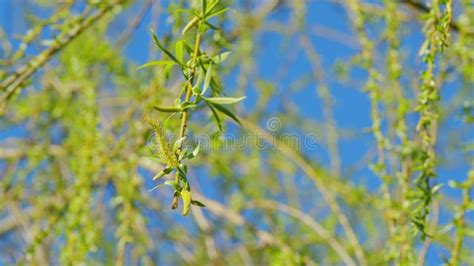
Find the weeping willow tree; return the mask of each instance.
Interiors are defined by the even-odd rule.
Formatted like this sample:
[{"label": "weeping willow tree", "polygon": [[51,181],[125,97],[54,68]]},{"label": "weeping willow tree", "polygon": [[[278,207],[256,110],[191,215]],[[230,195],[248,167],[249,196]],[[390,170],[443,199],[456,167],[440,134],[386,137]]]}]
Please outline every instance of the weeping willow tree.
[{"label": "weeping willow tree", "polygon": [[111,265],[440,265],[472,265],[474,259],[473,198],[474,46],[474,7],[471,0],[298,1],[206,0],[81,1],[7,0],[0,5],[0,265]]}]

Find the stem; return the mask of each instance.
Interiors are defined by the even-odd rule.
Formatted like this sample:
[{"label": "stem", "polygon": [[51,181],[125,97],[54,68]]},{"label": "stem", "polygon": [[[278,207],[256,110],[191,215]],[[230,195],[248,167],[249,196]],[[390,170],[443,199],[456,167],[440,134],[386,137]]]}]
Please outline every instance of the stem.
[{"label": "stem", "polygon": [[[192,94],[192,86],[196,69],[196,64],[199,53],[199,49],[201,40],[201,34],[198,29],[196,36],[193,55],[192,62],[191,77],[185,86],[186,86],[186,90],[185,101],[186,102],[190,101]],[[184,137],[187,126],[187,121],[189,112],[187,108],[182,111],[182,117],[181,122],[180,133],[178,139]],[[178,206],[178,193],[175,193],[173,199],[172,209],[176,209]],[[179,183],[179,172],[176,172],[175,177],[175,182]]]}]

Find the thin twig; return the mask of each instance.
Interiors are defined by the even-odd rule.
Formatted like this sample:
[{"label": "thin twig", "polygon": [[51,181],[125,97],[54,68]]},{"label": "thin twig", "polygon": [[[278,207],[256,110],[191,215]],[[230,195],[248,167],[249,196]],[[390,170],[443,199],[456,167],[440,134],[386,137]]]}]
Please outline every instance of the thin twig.
[{"label": "thin twig", "polygon": [[32,59],[26,64],[19,68],[17,72],[5,78],[0,84],[0,88],[3,92],[0,98],[0,111],[3,111],[6,106],[8,100],[20,87],[26,81],[39,69],[51,59],[58,52],[87,29],[109,12],[120,2],[114,2],[97,11],[96,13],[78,23],[77,25],[73,26],[71,30],[64,34],[61,34],[55,38],[54,44],[44,51]]},{"label": "thin twig", "polygon": [[309,227],[326,241],[340,257],[346,265],[357,265],[354,261],[346,251],[344,248],[331,233],[330,233],[319,223],[310,216],[300,210],[278,202],[267,200],[257,201],[250,205],[250,206],[254,205],[261,208],[268,209],[276,210],[287,214],[299,220],[303,223]]},{"label": "thin twig", "polygon": [[292,160],[302,169],[305,174],[313,180],[325,200],[340,223],[350,243],[354,250],[359,261],[363,265],[367,265],[364,252],[354,231],[346,215],[344,214],[335,197],[323,179],[313,167],[299,152],[278,141],[275,137],[262,129],[250,121],[242,118],[241,121],[244,127],[247,129],[257,133],[256,136],[265,140],[271,143],[278,143],[275,147],[291,160]]}]

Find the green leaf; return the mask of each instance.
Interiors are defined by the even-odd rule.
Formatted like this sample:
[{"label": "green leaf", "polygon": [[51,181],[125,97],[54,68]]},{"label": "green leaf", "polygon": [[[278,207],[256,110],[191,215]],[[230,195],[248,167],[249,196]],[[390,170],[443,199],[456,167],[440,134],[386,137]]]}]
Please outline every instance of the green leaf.
[{"label": "green leaf", "polygon": [[175,47],[175,53],[177,58],[180,62],[184,62],[184,42],[186,41],[182,40],[180,40],[176,42]]},{"label": "green leaf", "polygon": [[164,182],[164,186],[165,185],[173,187],[174,190],[176,191],[180,191],[180,187],[179,187],[178,183],[174,182],[176,181],[170,180],[168,180]]},{"label": "green leaf", "polygon": [[186,165],[182,164],[181,163],[177,169],[182,178],[186,179],[187,169]]},{"label": "green leaf", "polygon": [[182,66],[187,67],[186,65],[185,65],[175,57],[172,53],[168,51],[158,39],[156,35],[155,35],[153,31],[152,32],[152,37],[154,42],[157,47],[161,50],[170,58],[174,61]]},{"label": "green leaf", "polygon": [[191,102],[184,102],[181,106],[181,110],[183,110],[196,107],[196,104]]},{"label": "green leaf", "polygon": [[153,179],[154,180],[160,179],[162,177],[168,174],[172,171],[173,168],[169,167],[168,167],[164,169],[154,176]]},{"label": "green leaf", "polygon": [[208,26],[210,28],[217,31],[217,30],[221,29],[219,27],[212,24],[206,21],[203,23]]},{"label": "green leaf", "polygon": [[196,157],[198,154],[200,150],[200,143],[198,143],[198,144],[195,149],[194,149],[192,153],[193,157]]},{"label": "green leaf", "polygon": [[187,150],[185,149],[183,149],[180,153],[178,157],[178,160],[181,161],[182,159],[187,157]]},{"label": "green leaf", "polygon": [[168,60],[158,60],[156,61],[152,61],[142,65],[137,68],[136,70],[141,70],[141,69],[153,66],[171,65],[174,65],[175,63],[174,61]]},{"label": "green leaf", "polygon": [[228,8],[223,8],[218,10],[217,10],[210,13],[206,16],[206,19],[209,19],[215,16],[217,16],[226,12],[230,9]]},{"label": "green leaf", "polygon": [[157,106],[153,106],[154,109],[161,112],[169,113],[173,113],[180,112],[181,110],[180,108],[176,107],[167,107]]},{"label": "green leaf", "polygon": [[202,3],[202,15],[204,16],[206,14],[207,6],[207,0],[203,0]]},{"label": "green leaf", "polygon": [[211,5],[208,6],[205,13],[205,17],[207,17],[207,15],[211,13],[214,8],[219,2],[218,0],[217,0],[213,2],[212,1]]},{"label": "green leaf", "polygon": [[183,201],[183,208],[182,215],[186,216],[189,213],[190,207],[192,200],[191,192],[186,190],[185,190],[181,192],[181,197]]},{"label": "green leaf", "polygon": [[185,27],[184,27],[182,31],[182,35],[184,35],[194,26],[198,23],[199,19],[198,17],[193,17],[193,19],[187,23]]},{"label": "green leaf", "polygon": [[219,116],[212,103],[208,102],[205,99],[204,101],[209,107],[212,112],[217,124],[220,131],[224,130],[223,129],[221,119],[220,120]]},{"label": "green leaf", "polygon": [[173,152],[177,152],[181,147],[182,144],[186,138],[186,136],[184,136],[182,137],[175,142],[173,148]]},{"label": "green leaf", "polygon": [[237,103],[245,99],[246,98],[245,96],[243,97],[236,98],[230,97],[215,97],[205,98],[207,101],[218,104],[232,104]]},{"label": "green leaf", "polygon": [[227,51],[212,57],[212,60],[214,64],[219,64],[226,60],[230,54],[232,52],[228,51]]},{"label": "green leaf", "polygon": [[206,207],[206,205],[199,201],[195,200],[191,200],[191,204],[201,207]]},{"label": "green leaf", "polygon": [[158,185],[149,190],[149,192],[151,192],[159,188],[164,186],[164,184],[159,184],[161,185]]},{"label": "green leaf", "polygon": [[223,106],[218,104],[212,103],[211,103],[216,109],[222,113],[223,113],[232,119],[241,126],[243,126],[242,125],[239,119],[229,110]]},{"label": "green leaf", "polygon": [[203,87],[201,95],[204,95],[208,88],[211,82],[212,78],[212,62],[211,62],[208,67],[204,81]]},{"label": "green leaf", "polygon": [[170,77],[172,66],[173,65],[166,65],[165,68],[164,72],[166,79],[169,79]]}]

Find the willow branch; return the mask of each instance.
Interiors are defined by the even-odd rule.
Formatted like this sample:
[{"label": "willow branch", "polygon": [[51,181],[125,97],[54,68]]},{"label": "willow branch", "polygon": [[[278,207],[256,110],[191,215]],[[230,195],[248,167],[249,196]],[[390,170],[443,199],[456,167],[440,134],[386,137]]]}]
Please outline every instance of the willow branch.
[{"label": "willow branch", "polygon": [[0,110],[5,108],[8,100],[14,93],[18,93],[20,86],[30,78],[35,72],[52,59],[52,57],[82,33],[114,8],[120,2],[115,2],[105,6],[104,8],[100,9],[94,14],[89,17],[82,20],[70,30],[63,34],[59,34],[55,39],[54,44],[44,51],[32,59],[15,73],[5,78],[0,84],[0,89],[3,93],[0,97]]},{"label": "willow branch", "polygon": [[335,197],[323,179],[307,160],[297,151],[281,143],[272,135],[268,133],[250,121],[241,118],[242,125],[247,129],[256,132],[258,137],[271,143],[279,143],[274,147],[277,149],[289,159],[294,161],[303,171],[306,175],[312,179],[316,186],[320,191],[323,197],[341,225],[345,233],[361,264],[366,265],[366,260],[364,252],[354,231],[346,215],[345,215]]},{"label": "willow branch", "polygon": [[[418,1],[412,0],[400,0],[398,1],[406,5],[420,13],[426,14],[430,12],[430,8],[423,3]],[[450,28],[454,31],[458,32],[460,31],[460,27],[458,23],[455,21],[451,21],[449,24]],[[473,35],[474,33],[469,33],[469,35]]]},{"label": "willow branch", "polygon": [[143,21],[146,16],[146,14],[150,9],[153,3],[153,0],[147,0],[135,17],[134,17],[129,25],[118,38],[115,47],[119,49],[123,47],[127,42],[130,38],[132,34],[133,34]]}]

